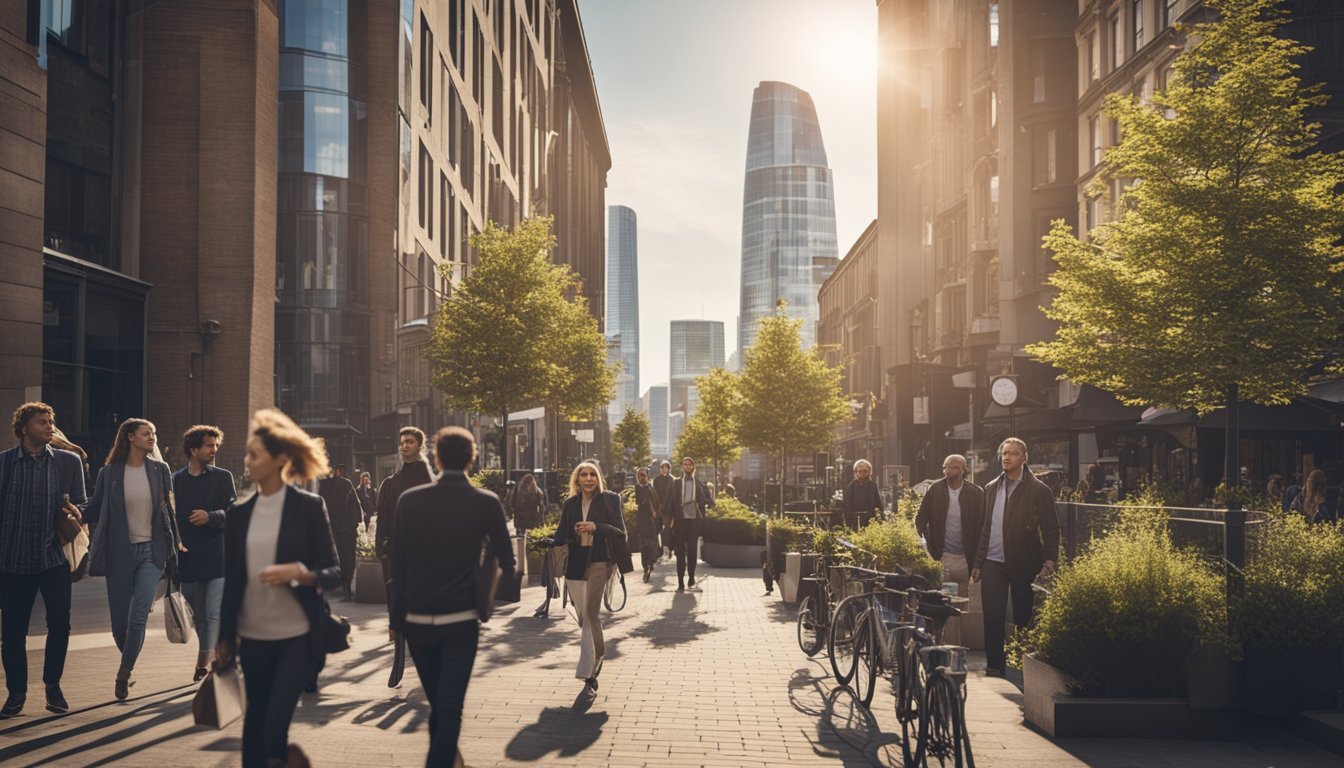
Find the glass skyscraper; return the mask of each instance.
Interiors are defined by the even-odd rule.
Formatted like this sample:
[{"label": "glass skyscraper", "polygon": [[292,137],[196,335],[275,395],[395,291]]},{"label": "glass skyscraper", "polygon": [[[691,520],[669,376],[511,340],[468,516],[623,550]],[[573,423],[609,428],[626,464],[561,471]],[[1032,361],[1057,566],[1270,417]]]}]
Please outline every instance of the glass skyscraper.
[{"label": "glass skyscraper", "polygon": [[614,425],[621,420],[627,407],[640,408],[639,369],[639,315],[637,247],[637,218],[635,212],[627,206],[613,205],[608,207],[608,219],[606,281],[606,329],[610,361],[622,365],[616,381],[615,396],[608,409],[609,422]]},{"label": "glass skyscraper", "polygon": [[739,328],[739,351],[746,351],[756,340],[759,318],[775,313],[778,300],[786,300],[788,316],[804,319],[802,334],[805,345],[815,344],[819,288],[838,263],[832,172],[828,165],[816,111],[809,93],[787,83],[764,81],[755,89],[750,121],[743,208],[742,265]]},{"label": "glass skyscraper", "polygon": [[[673,320],[670,325],[670,348],[669,371],[670,376],[669,411],[683,411],[688,419],[692,414],[693,406],[690,396],[690,390],[694,389],[695,379],[725,365],[725,350],[724,323],[720,321],[698,320]],[[669,448],[674,447],[675,441],[670,438]]]}]

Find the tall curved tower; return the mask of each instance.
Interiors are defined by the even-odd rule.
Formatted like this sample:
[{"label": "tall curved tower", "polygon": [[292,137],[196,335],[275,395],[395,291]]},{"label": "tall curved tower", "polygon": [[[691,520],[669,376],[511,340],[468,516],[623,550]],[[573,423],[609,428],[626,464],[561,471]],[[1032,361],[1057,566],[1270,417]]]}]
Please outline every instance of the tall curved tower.
[{"label": "tall curved tower", "polygon": [[838,263],[832,172],[828,164],[815,107],[808,93],[787,83],[764,81],[755,89],[750,122],[744,191],[739,329],[739,355],[756,341],[758,319],[773,313],[779,300],[786,300],[788,316],[804,319],[802,334],[805,346],[815,343],[818,314],[817,291]]},{"label": "tall curved tower", "polygon": [[637,217],[635,211],[624,205],[609,205],[607,211],[608,219],[606,279],[606,320],[605,327],[609,350],[609,362],[621,363],[622,369],[617,375],[615,397],[608,406],[608,420],[612,426],[620,422],[627,407],[640,408],[639,366],[639,327]]}]

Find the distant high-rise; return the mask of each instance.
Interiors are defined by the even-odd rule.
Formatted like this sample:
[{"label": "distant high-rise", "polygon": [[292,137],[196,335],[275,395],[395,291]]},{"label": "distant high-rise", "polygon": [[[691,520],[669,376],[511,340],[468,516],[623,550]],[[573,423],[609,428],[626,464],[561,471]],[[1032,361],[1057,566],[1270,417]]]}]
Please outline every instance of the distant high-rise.
[{"label": "distant high-rise", "polygon": [[613,205],[608,207],[606,290],[606,328],[610,361],[622,365],[616,381],[615,396],[608,409],[609,421],[613,425],[620,421],[627,407],[639,407],[640,394],[639,381],[639,314],[637,254],[637,218],[635,212],[627,206]]},{"label": "distant high-rise", "polygon": [[658,385],[649,388],[642,397],[643,410],[648,419],[650,426],[650,445],[652,457],[656,460],[666,459],[672,446],[668,445],[668,387],[664,385]]},{"label": "distant high-rise", "polygon": [[689,419],[688,389],[693,386],[696,378],[704,375],[717,368],[723,368],[725,363],[724,346],[724,323],[720,321],[698,320],[675,320],[671,322],[669,372],[670,378],[669,411],[684,411]]},{"label": "distant high-rise", "polygon": [[749,130],[743,210],[741,294],[739,324],[739,350],[746,350],[756,340],[759,319],[775,312],[778,301],[786,300],[788,316],[804,319],[802,334],[805,345],[814,343],[818,316],[817,293],[822,283],[833,272],[838,260],[832,173],[828,164],[815,107],[809,94],[787,83],[764,81],[755,89]]}]

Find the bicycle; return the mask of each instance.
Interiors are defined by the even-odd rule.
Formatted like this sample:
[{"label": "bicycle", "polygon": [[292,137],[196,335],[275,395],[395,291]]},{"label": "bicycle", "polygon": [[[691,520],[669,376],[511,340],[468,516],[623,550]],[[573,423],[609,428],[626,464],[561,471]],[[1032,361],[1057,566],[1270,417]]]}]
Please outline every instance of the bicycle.
[{"label": "bicycle", "polygon": [[[859,594],[846,597],[836,609],[837,616],[854,616],[852,636],[853,652],[849,655],[850,669],[843,675],[845,684],[851,684],[857,699],[866,708],[870,706],[874,695],[876,678],[890,675],[893,688],[899,689],[900,666],[896,656],[902,645],[898,637],[900,628],[915,625],[915,616],[905,600],[906,591],[913,588],[922,590],[926,585],[925,579],[917,574],[865,571],[862,580],[872,582],[871,588]],[[894,610],[884,603],[894,599],[896,606]]]},{"label": "bicycle", "polygon": [[967,648],[940,644],[947,618],[961,614],[960,610],[951,604],[952,598],[941,591],[911,589],[906,592],[907,605],[915,615],[916,623],[898,628],[897,639],[903,640],[896,712],[903,734],[903,754],[905,765],[926,767],[935,763],[941,767],[974,768],[974,761],[964,713]]},{"label": "bicycle", "polygon": [[[850,566],[832,565],[830,556],[820,555],[817,572],[800,580],[812,586],[811,592],[800,601],[797,618],[797,632],[800,649],[810,658],[830,642],[832,621],[835,607],[845,588],[845,572]],[[852,551],[863,552],[858,547],[840,538],[839,543]]]}]

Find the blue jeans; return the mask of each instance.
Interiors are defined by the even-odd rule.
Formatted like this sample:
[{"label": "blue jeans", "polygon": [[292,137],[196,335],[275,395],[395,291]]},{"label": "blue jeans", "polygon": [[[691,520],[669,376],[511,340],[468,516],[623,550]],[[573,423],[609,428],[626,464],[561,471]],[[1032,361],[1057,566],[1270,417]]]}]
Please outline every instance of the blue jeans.
[{"label": "blue jeans", "polygon": [[107,577],[107,591],[113,635],[118,647],[122,651],[121,667],[132,671],[143,646],[148,616],[163,569],[154,562],[151,542],[132,544],[132,556],[129,566],[111,568]]},{"label": "blue jeans", "polygon": [[211,652],[217,644],[220,622],[220,615],[225,578],[218,578],[194,582],[182,583],[182,591],[192,608],[195,627],[199,642],[199,651],[204,652]]}]

